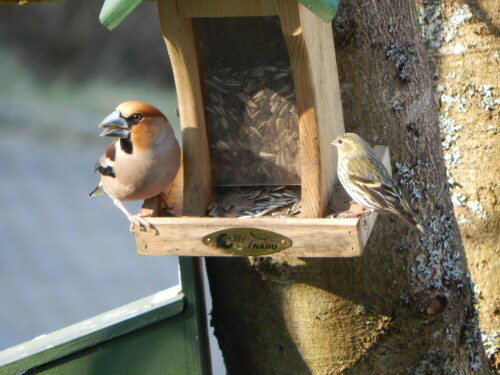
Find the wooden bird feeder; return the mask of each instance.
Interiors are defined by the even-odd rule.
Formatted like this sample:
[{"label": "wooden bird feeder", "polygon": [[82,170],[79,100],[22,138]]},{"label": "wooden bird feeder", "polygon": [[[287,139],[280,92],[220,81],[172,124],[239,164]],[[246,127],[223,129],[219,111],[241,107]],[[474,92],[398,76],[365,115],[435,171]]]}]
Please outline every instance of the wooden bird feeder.
[{"label": "wooden bird feeder", "polygon": [[[167,194],[173,217],[159,217],[159,199],[146,200],[143,209],[152,211],[151,231],[136,230],[137,249],[140,255],[231,256],[264,255],[302,257],[351,257],[361,255],[377,216],[373,214],[360,218],[326,218],[336,185],[336,150],[330,144],[344,129],[339,86],[331,24],[326,23],[295,0],[158,0],[161,25],[172,65],[178,97],[183,141],[183,167]],[[300,198],[300,213],[292,217],[274,217],[266,214],[280,209],[286,213],[297,213]],[[386,166],[390,165],[387,147],[376,148]]]}]

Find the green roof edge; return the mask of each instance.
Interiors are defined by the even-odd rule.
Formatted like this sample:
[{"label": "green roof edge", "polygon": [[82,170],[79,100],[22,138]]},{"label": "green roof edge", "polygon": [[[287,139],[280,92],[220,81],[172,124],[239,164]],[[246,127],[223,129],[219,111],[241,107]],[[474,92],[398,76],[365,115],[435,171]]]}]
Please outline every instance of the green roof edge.
[{"label": "green roof edge", "polygon": [[338,9],[339,0],[296,0],[299,2],[312,12],[317,16],[327,23],[331,21],[334,17]]},{"label": "green roof edge", "polygon": [[103,25],[110,30],[112,30],[120,24],[137,6],[142,0],[105,0],[99,16],[99,19],[102,25]]},{"label": "green roof edge", "polygon": [[[112,30],[116,27],[133,11],[142,0],[105,0],[99,16],[100,23],[110,30]],[[299,2],[321,19],[327,23],[331,21],[337,12],[339,0],[296,0]]]}]

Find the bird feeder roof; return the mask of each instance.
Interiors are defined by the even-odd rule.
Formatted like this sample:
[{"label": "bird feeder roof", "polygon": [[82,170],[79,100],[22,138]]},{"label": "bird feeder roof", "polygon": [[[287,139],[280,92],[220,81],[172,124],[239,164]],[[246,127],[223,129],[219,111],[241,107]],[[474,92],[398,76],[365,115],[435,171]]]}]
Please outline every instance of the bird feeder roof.
[{"label": "bird feeder roof", "polygon": [[[114,29],[117,26],[129,15],[142,0],[105,0],[99,17],[101,23],[110,30]],[[296,0],[303,5],[325,22],[330,22],[336,14],[338,8],[339,0]],[[13,4],[17,4],[22,5],[28,3],[39,3],[53,1],[55,0],[0,0],[0,3]]]},{"label": "bird feeder roof", "polygon": [[[120,24],[135,8],[142,0],[105,0],[104,4],[99,17],[102,24],[106,27],[111,30]],[[299,2],[319,17],[325,22],[330,22],[335,15],[338,8],[338,0],[296,0]]]}]

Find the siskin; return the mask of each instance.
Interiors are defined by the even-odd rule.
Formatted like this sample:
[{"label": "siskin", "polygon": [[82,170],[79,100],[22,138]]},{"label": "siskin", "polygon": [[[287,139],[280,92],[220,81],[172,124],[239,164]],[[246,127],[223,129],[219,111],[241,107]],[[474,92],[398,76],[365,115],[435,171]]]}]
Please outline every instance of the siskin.
[{"label": "siskin", "polygon": [[353,133],[346,133],[336,138],[331,144],[337,147],[339,153],[338,166],[338,174],[340,182],[353,200],[357,203],[372,210],[379,210],[392,212],[409,224],[416,227],[427,236],[431,236],[435,233],[417,218],[392,178],[389,174],[384,166],[371,147],[360,137]]}]

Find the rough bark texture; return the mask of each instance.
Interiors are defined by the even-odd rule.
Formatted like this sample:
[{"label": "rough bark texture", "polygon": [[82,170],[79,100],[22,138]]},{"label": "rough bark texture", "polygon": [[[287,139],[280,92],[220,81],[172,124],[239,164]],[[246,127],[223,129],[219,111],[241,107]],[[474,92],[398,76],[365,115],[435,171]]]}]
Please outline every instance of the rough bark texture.
[{"label": "rough bark texture", "polygon": [[489,370],[480,337],[471,283],[449,192],[439,132],[437,112],[426,53],[418,26],[418,17],[413,3],[405,1],[358,1],[344,2],[333,24],[336,31],[337,60],[340,76],[346,130],[358,133],[373,144],[389,145],[396,178],[418,212],[439,234],[431,242],[420,237],[418,232],[389,215],[380,216],[362,257],[350,259],[289,259],[285,261],[271,258],[245,259],[206,259],[213,302],[213,324],[230,374],[488,374]]},{"label": "rough bark texture", "polygon": [[456,213],[478,301],[481,328],[486,352],[494,369],[500,370],[500,269],[499,264],[500,242],[500,206],[498,202],[500,195],[498,181],[500,174],[500,162],[498,153],[499,139],[499,107],[498,89],[500,82],[500,71],[499,4],[497,0],[447,2],[434,0],[430,1],[417,1],[423,34],[433,69],[436,94],[439,105],[439,119],[449,182]]}]

